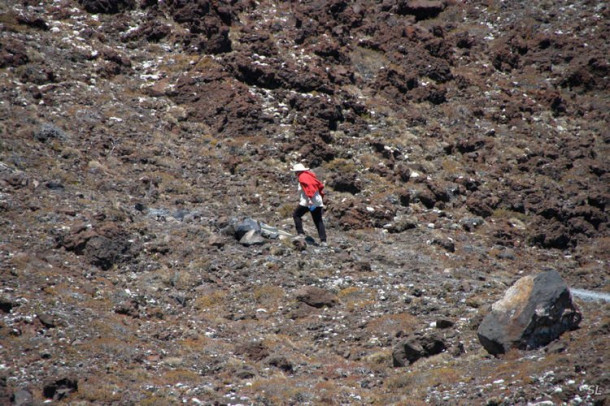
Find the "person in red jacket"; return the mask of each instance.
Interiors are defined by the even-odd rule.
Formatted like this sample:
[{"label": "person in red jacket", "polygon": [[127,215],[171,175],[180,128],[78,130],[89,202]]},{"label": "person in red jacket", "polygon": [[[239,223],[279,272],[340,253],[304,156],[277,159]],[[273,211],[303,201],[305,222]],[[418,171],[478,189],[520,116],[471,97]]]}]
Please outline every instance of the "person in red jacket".
[{"label": "person in red jacket", "polygon": [[315,225],[322,245],[326,247],[326,235],[325,226],[322,218],[324,205],[323,199],[324,195],[324,185],[319,181],[314,173],[310,169],[299,163],[295,165],[291,170],[295,173],[298,180],[299,200],[299,204],[293,213],[293,218],[296,230],[298,235],[304,235],[302,216],[309,211],[311,214]]}]

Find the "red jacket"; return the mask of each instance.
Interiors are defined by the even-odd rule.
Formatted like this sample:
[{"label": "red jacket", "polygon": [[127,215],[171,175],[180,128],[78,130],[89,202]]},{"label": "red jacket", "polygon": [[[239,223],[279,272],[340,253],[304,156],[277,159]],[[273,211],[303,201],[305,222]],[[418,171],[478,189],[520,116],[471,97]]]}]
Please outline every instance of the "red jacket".
[{"label": "red jacket", "polygon": [[298,176],[298,180],[305,194],[309,198],[313,198],[316,192],[319,192],[322,197],[324,197],[324,185],[319,181],[314,173],[310,171],[304,171]]}]

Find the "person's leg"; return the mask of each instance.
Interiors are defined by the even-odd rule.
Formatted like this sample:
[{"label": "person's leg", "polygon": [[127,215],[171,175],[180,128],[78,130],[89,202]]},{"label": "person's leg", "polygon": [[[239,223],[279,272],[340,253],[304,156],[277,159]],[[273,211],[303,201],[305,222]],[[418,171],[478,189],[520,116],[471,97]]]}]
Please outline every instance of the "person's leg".
[{"label": "person's leg", "polygon": [[312,217],[318,232],[319,237],[321,242],[326,242],[326,236],[325,227],[322,216],[323,214],[323,208],[321,207],[317,207],[316,209],[311,212],[312,213]]},{"label": "person's leg", "polygon": [[293,214],[293,218],[296,230],[298,235],[303,235],[305,234],[303,229],[302,216],[309,210],[307,207],[299,205],[294,211]]}]

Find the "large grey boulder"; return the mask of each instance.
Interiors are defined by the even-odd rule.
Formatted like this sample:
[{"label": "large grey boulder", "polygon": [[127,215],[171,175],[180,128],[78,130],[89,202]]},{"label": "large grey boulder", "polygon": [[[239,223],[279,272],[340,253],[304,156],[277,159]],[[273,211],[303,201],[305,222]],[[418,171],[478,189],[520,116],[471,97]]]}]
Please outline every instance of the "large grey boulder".
[{"label": "large grey boulder", "polygon": [[492,310],[483,320],[478,330],[478,336],[481,343],[488,352],[495,355],[507,352],[511,347],[525,350],[534,349],[546,345],[557,338],[566,331],[576,329],[583,317],[572,301],[569,289],[557,271],[551,270],[540,274],[523,277],[507,290],[503,298],[492,305]]}]

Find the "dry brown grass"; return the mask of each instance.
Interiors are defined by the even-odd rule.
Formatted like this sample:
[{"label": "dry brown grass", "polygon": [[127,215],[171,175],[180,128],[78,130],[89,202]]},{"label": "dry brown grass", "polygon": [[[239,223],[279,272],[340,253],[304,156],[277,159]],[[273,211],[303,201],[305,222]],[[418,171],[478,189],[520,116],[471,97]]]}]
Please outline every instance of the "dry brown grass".
[{"label": "dry brown grass", "polygon": [[267,308],[267,310],[275,310],[280,304],[286,293],[285,293],[284,289],[278,286],[270,285],[266,285],[255,288],[253,293],[254,299],[258,304]]},{"label": "dry brown grass", "polygon": [[201,376],[191,370],[180,368],[164,372],[162,376],[160,377],[160,381],[165,385],[169,384],[174,385],[181,383],[196,383],[201,381]]},{"label": "dry brown grass", "polygon": [[0,10],[0,25],[2,25],[6,31],[10,31],[17,32],[27,31],[28,28],[23,25],[19,24],[17,20],[17,15],[14,11],[10,10],[7,12],[3,12],[3,10]]},{"label": "dry brown grass", "polygon": [[202,350],[211,340],[203,335],[199,334],[196,336],[187,338],[176,342],[181,351],[179,352],[182,354],[188,354],[192,352],[198,352]]},{"label": "dry brown grass", "polygon": [[340,173],[356,173],[357,169],[356,164],[351,160],[340,158],[336,158],[331,161],[323,165],[325,169],[331,172]]},{"label": "dry brown grass", "polygon": [[292,218],[292,213],[295,208],[294,204],[285,203],[278,208],[276,212],[277,216],[282,219],[288,218]]},{"label": "dry brown grass", "polygon": [[120,401],[122,396],[121,391],[121,378],[107,374],[102,376],[93,375],[84,380],[79,380],[79,391],[78,391],[80,399],[94,403],[109,404]]},{"label": "dry brown grass", "polygon": [[81,348],[83,352],[94,354],[100,354],[100,355],[119,358],[121,356],[126,354],[125,350],[130,348],[130,344],[120,339],[113,337],[100,337],[82,344]]},{"label": "dry brown grass", "polygon": [[348,287],[338,292],[338,296],[340,300],[345,306],[348,311],[357,311],[365,308],[375,303],[376,293],[373,289],[366,289],[355,287]]},{"label": "dry brown grass", "polygon": [[583,255],[587,255],[594,258],[606,258],[610,250],[610,236],[605,236],[595,240],[592,244],[580,244],[579,249]]},{"label": "dry brown grass", "polygon": [[419,396],[424,395],[431,387],[440,388],[445,388],[449,389],[454,385],[469,378],[464,376],[464,372],[454,367],[444,366],[445,367],[434,368],[424,371],[419,370],[415,371],[410,371],[403,374],[399,374],[392,377],[386,381],[385,386],[390,390],[400,390],[418,394]]},{"label": "dry brown grass", "polygon": [[308,392],[311,389],[307,387],[299,387],[295,381],[283,376],[271,376],[273,377],[253,380],[251,388],[252,392],[265,399],[270,404],[281,405],[285,405],[290,403],[292,399],[298,398],[300,393]]},{"label": "dry brown grass", "polygon": [[367,325],[367,330],[375,332],[385,332],[394,335],[400,331],[407,333],[413,332],[420,324],[420,322],[418,318],[407,313],[401,313],[399,314],[385,315],[370,321]]},{"label": "dry brown grass", "polygon": [[405,395],[381,396],[380,399],[376,399],[372,404],[375,406],[385,406],[389,405],[396,406],[424,406],[430,404],[423,400],[415,399],[412,394]]},{"label": "dry brown grass", "polygon": [[213,290],[198,296],[194,303],[195,309],[200,310],[211,310],[218,307],[223,305],[227,298],[227,292],[220,290]]},{"label": "dry brown grass", "polygon": [[465,171],[462,165],[455,157],[450,156],[442,159],[441,166],[444,171],[450,174],[454,174],[465,173]]},{"label": "dry brown grass", "polygon": [[138,404],[142,406],[164,406],[175,402],[172,397],[169,397],[162,394],[157,394],[151,395],[140,400]]},{"label": "dry brown grass", "polygon": [[505,209],[496,209],[492,214],[492,218],[507,220],[514,218],[524,222],[527,222],[531,220],[530,216],[526,215],[525,213],[517,212]]},{"label": "dry brown grass", "polygon": [[378,370],[383,371],[383,369],[388,368],[392,366],[392,353],[391,349],[386,349],[388,350],[377,351],[363,357],[363,362],[367,365],[374,370]]}]

